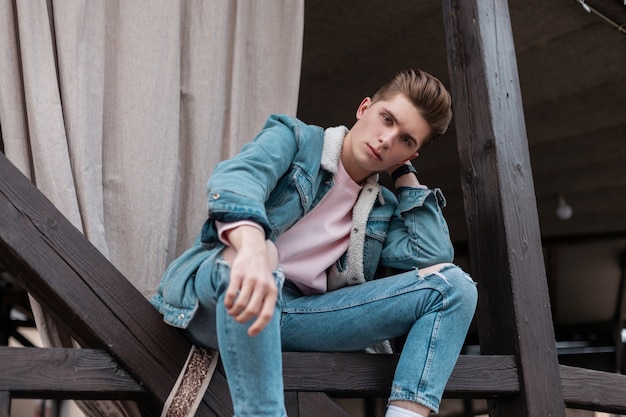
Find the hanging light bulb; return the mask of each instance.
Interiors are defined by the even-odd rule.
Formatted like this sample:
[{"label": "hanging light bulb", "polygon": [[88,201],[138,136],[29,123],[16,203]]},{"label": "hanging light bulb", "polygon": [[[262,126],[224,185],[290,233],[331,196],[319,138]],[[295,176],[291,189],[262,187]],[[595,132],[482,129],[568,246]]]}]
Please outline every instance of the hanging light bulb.
[{"label": "hanging light bulb", "polygon": [[564,194],[558,194],[558,202],[556,210],[556,214],[558,218],[562,220],[566,220],[570,219],[573,215],[573,208],[566,202]]}]

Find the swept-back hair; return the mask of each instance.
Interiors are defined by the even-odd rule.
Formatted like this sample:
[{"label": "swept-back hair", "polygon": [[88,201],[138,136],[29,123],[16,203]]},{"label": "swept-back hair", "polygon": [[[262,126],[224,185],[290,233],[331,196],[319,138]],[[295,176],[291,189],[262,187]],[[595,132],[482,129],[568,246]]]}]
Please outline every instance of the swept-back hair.
[{"label": "swept-back hair", "polygon": [[402,94],[408,98],[414,105],[429,125],[431,129],[431,133],[424,143],[428,143],[433,141],[445,133],[452,118],[451,97],[448,91],[440,80],[428,73],[418,69],[408,69],[398,73],[378,90],[372,98],[372,102],[383,100],[390,100],[398,94]]}]

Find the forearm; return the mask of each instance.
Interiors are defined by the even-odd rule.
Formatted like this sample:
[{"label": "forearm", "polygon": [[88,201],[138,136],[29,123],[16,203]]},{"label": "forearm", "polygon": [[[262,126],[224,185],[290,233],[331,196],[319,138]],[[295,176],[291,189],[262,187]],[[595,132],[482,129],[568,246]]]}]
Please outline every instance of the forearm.
[{"label": "forearm", "polygon": [[416,170],[410,162],[406,162],[405,164],[395,167],[388,172],[394,182],[395,188],[407,187],[418,188],[427,188],[426,186],[420,183]]},{"label": "forearm", "polygon": [[278,291],[272,272],[277,266],[277,253],[275,247],[270,241],[266,241],[263,231],[254,226],[246,225],[241,225],[225,232],[229,245],[224,251],[223,259],[231,265],[230,281],[224,299],[224,304],[229,314],[241,323],[245,323],[256,316],[257,318],[247,331],[250,336],[256,336],[267,324],[273,315]]},{"label": "forearm", "polygon": [[243,254],[251,255],[257,257],[263,258],[264,257],[268,259],[264,233],[262,229],[253,225],[247,224],[243,224],[238,226],[224,231],[222,235],[224,240],[234,251],[236,256]]}]

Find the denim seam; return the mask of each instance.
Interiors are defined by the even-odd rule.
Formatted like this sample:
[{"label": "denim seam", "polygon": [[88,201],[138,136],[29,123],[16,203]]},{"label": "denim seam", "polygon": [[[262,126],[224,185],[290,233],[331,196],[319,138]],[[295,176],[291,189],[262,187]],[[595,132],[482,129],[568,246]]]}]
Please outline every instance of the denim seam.
[{"label": "denim seam", "polygon": [[409,401],[417,403],[425,406],[437,413],[439,408],[438,405],[427,399],[422,396],[418,393],[414,395],[406,391],[399,386],[394,386],[392,389],[392,393],[388,400],[388,404],[394,401]]},{"label": "denim seam", "polygon": [[[441,286],[426,287],[437,291],[441,296],[442,307],[437,313],[432,332],[427,356],[422,374],[417,385],[415,394],[410,393],[398,385],[394,385],[392,391],[389,401],[398,400],[406,400],[422,404],[435,412],[438,412],[438,406],[428,399],[423,397],[422,394],[425,390],[426,383],[429,379],[432,368],[432,359],[439,340],[439,329],[442,317],[449,305],[449,300],[447,291]],[[447,278],[438,272],[434,272],[419,278],[426,281],[428,277],[436,276],[442,279],[449,287],[453,287]]]},{"label": "denim seam", "polygon": [[441,292],[442,288],[436,285],[431,285],[423,286],[423,279],[420,279],[420,282],[415,285],[402,290],[391,293],[386,293],[369,299],[361,300],[357,303],[347,304],[340,307],[335,306],[322,309],[318,309],[286,308],[285,312],[293,314],[296,313],[304,314],[309,313],[317,313],[341,310],[355,307],[360,305],[378,301],[414,291],[425,289],[429,289]]},{"label": "denim seam", "polygon": [[[448,295],[446,291],[439,291],[442,297],[442,307],[437,314],[431,336],[431,341],[423,373],[417,391],[418,395],[425,390],[425,384],[430,378],[430,374],[432,367],[432,359],[439,340],[439,330],[442,317],[445,311],[447,311],[449,303]],[[445,282],[448,282],[447,278]]]},{"label": "denim seam", "polygon": [[[232,348],[237,345],[231,339],[231,333],[227,326],[224,326],[224,330],[226,338],[228,341],[228,347],[227,349],[232,358],[234,363],[238,362],[237,356],[237,349]],[[235,373],[236,375],[230,380],[234,381],[232,382],[241,380],[242,375],[240,373],[240,367],[236,366],[230,371]],[[241,397],[242,388],[238,383],[236,387],[236,391],[235,395],[238,397]]]},{"label": "denim seam", "polygon": [[[384,293],[372,298],[361,300],[357,303],[348,304],[340,307],[335,306],[319,309],[286,308],[284,311],[291,314],[298,313],[302,314],[335,311],[355,307],[360,305],[378,301],[388,298],[391,298],[403,294],[424,289],[429,289],[445,293],[445,288],[435,282],[426,280],[433,275],[439,275],[441,274],[432,273],[425,276],[421,277],[416,273],[417,280],[415,284],[407,288],[390,293]],[[452,286],[447,279],[443,278],[448,286]],[[452,264],[450,267],[454,267]]]}]

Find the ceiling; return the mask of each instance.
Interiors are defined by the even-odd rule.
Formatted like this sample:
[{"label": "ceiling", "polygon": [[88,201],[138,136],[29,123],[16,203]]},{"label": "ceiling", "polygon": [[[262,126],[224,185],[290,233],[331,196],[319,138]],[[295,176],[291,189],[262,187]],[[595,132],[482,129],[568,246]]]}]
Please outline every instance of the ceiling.
[{"label": "ceiling", "polygon": [[[541,231],[543,238],[567,238],[611,234],[626,235],[626,35],[592,12],[586,12],[577,0],[509,0],[509,6],[513,31]],[[302,73],[298,115],[307,122],[327,126],[353,123],[355,111],[362,98],[370,95],[399,69],[416,66],[432,73],[450,87],[448,74],[441,2],[433,0],[311,0],[306,2]],[[464,242],[467,236],[461,190],[455,129],[452,125],[448,132],[433,146],[426,149],[415,162],[423,183],[443,188],[448,201],[447,214],[453,241]],[[587,4],[620,25],[626,23],[626,8],[614,0],[586,0]],[[567,221],[558,219],[555,213],[560,192],[573,209],[573,216]]]}]

